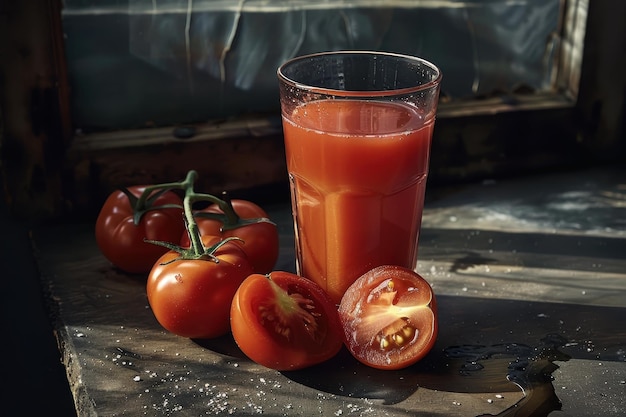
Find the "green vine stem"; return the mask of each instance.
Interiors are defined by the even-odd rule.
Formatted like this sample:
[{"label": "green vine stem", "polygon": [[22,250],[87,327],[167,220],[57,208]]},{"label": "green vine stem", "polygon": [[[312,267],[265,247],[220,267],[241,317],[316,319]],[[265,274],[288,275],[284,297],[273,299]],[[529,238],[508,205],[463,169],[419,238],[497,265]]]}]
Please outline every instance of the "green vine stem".
[{"label": "green vine stem", "polygon": [[184,208],[179,205],[173,204],[154,205],[155,201],[166,192],[177,189],[182,190],[186,190],[196,180],[197,174],[194,170],[188,172],[184,181],[157,184],[146,186],[139,197],[137,197],[124,187],[120,189],[126,195],[129,200],[129,204],[133,207],[133,221],[135,226],[139,225],[141,219],[145,213],[151,210],[156,210],[170,208]]},{"label": "green vine stem", "polygon": [[[147,240],[144,241],[162,246],[180,253],[181,257],[176,259],[217,259],[211,255],[216,250],[215,245],[210,248],[205,247],[201,237],[200,230],[197,224],[195,216],[214,219],[222,222],[222,230],[230,230],[251,224],[262,222],[274,223],[267,218],[242,219],[235,211],[231,201],[227,197],[225,192],[222,199],[211,194],[199,193],[194,190],[194,184],[198,176],[196,170],[190,170],[183,181],[147,186],[139,198],[132,196],[135,200],[134,205],[136,210],[135,214],[138,220],[148,210],[152,210],[160,208],[167,208],[173,206],[180,208],[180,206],[172,205],[152,206],[153,201],[166,191],[175,189],[184,190],[183,205],[184,221],[190,241],[190,248],[183,248],[178,245],[167,242]],[[222,213],[195,212],[193,208],[196,202],[207,202],[217,205]],[[242,240],[238,238],[227,238],[220,242],[235,240]]]},{"label": "green vine stem", "polygon": [[209,201],[218,204],[222,201],[211,194],[195,193],[192,186],[186,189],[185,196],[183,200],[183,205],[185,218],[185,222],[191,244],[190,249],[196,255],[200,255],[206,251],[203,244],[198,226],[195,219],[193,209],[193,203],[200,201]]},{"label": "green vine stem", "polygon": [[196,212],[194,216],[216,220],[222,223],[221,229],[222,231],[233,230],[245,226],[262,222],[269,223],[275,226],[277,225],[269,219],[265,217],[242,219],[235,211],[231,201],[226,192],[223,192],[221,199],[211,195],[205,194],[198,194],[198,200],[210,201],[216,204],[223,213]]},{"label": "green vine stem", "polygon": [[234,240],[243,241],[237,237],[229,237],[215,243],[215,244],[198,253],[191,248],[185,249],[179,246],[167,242],[145,239],[145,242],[165,247],[171,250],[178,252],[181,255],[167,262],[160,264],[162,265],[166,265],[179,260],[205,260],[219,263],[219,258],[214,255],[217,250],[229,242]]}]

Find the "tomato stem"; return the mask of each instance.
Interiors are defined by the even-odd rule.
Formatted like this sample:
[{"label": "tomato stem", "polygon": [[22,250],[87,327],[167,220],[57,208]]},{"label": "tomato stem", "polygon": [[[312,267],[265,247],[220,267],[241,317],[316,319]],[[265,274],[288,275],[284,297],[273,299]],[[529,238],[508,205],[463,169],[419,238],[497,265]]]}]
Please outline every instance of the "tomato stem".
[{"label": "tomato stem", "polygon": [[242,219],[235,211],[231,200],[225,191],[222,194],[224,205],[220,207],[226,216],[223,222],[222,230],[232,230],[244,226],[263,222],[271,224],[275,226],[277,225],[268,218],[264,217],[256,218]]},{"label": "tomato stem", "polygon": [[219,208],[224,212],[225,216],[224,226],[226,229],[231,225],[238,225],[240,222],[240,217],[235,211],[230,198],[225,191],[222,194],[222,200],[223,204]]},{"label": "tomato stem", "polygon": [[193,202],[200,201],[207,201],[215,204],[221,211],[221,213],[205,212],[198,212],[194,213],[194,217],[199,217],[211,219],[218,221],[222,224],[221,231],[233,230],[245,226],[253,224],[265,222],[276,226],[276,224],[269,219],[265,217],[242,219],[236,212],[230,199],[225,191],[224,191],[221,198],[208,194],[204,194],[194,193],[192,196]]},{"label": "tomato stem", "polygon": [[199,256],[206,252],[201,238],[200,231],[193,215],[193,204],[199,196],[194,191],[193,186],[193,182],[186,187],[183,202],[184,215],[186,227],[190,240],[190,249],[195,255]]},{"label": "tomato stem", "polygon": [[276,224],[266,217],[252,218],[243,219],[236,213],[231,200],[225,191],[223,191],[221,199],[214,196],[203,195],[210,198],[205,199],[216,204],[222,213],[197,212],[194,216],[216,220],[222,223],[221,229],[222,231],[233,230],[241,227],[258,223],[268,223],[276,226]]},{"label": "tomato stem", "polygon": [[[232,203],[226,192],[222,192],[222,198],[206,193],[199,193],[194,190],[194,184],[198,176],[196,170],[190,170],[183,181],[158,184],[147,186],[138,198],[131,194],[127,189],[123,189],[129,200],[134,210],[134,221],[137,226],[145,212],[152,210],[174,207],[182,208],[178,205],[170,204],[158,206],[153,205],[154,201],[165,192],[172,190],[184,190],[183,209],[185,225],[190,241],[190,246],[187,250],[171,244],[151,242],[174,250],[185,251],[187,256],[198,258],[205,256],[210,250],[204,247],[195,216],[215,219],[222,223],[222,230],[230,230],[256,223],[265,222],[276,225],[267,218],[242,219],[235,211]],[[209,213],[203,212],[195,213],[193,209],[194,204],[201,201],[208,202],[216,205],[223,213]]]},{"label": "tomato stem", "polygon": [[165,247],[180,254],[180,256],[161,264],[162,265],[166,265],[174,262],[178,260],[189,259],[212,261],[216,263],[220,262],[218,257],[214,255],[216,251],[227,243],[234,240],[243,241],[243,240],[237,237],[228,237],[203,250],[202,252],[197,252],[191,249],[185,249],[180,246],[166,242],[147,239],[144,239],[145,242]]},{"label": "tomato stem", "polygon": [[185,190],[193,184],[197,176],[197,172],[191,169],[187,174],[186,178],[182,181],[157,184],[146,186],[141,195],[137,198],[126,188],[121,188],[121,191],[125,193],[133,210],[133,221],[136,226],[140,223],[141,219],[145,213],[151,210],[156,210],[170,208],[183,208],[179,205],[175,204],[166,204],[155,206],[154,203],[161,195],[168,191],[177,189],[181,190]]},{"label": "tomato stem", "polygon": [[[193,204],[199,201],[205,201],[213,203],[222,209],[228,205],[225,201],[213,195],[205,193],[196,193],[193,187],[193,184],[197,175],[196,171],[190,171],[188,175],[187,179],[184,183],[185,189],[185,195],[183,199],[183,206],[186,226],[190,241],[190,251],[196,256],[201,256],[207,253],[207,249],[203,245],[199,229],[194,217]],[[239,218],[230,204],[230,210],[233,214],[226,214],[226,216],[235,216]]]}]

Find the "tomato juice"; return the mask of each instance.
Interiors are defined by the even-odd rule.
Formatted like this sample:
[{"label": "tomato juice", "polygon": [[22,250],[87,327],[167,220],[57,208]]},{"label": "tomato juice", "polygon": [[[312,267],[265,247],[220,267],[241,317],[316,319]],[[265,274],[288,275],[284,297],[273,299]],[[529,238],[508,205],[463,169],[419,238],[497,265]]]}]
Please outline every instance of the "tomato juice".
[{"label": "tomato juice", "polygon": [[434,114],[424,115],[414,106],[398,102],[363,100],[352,98],[314,101],[300,105],[290,114],[283,114],[283,123],[287,162],[292,194],[298,273],[322,286],[337,305],[346,290],[359,276],[377,266],[387,264],[402,266],[413,269],[416,265],[418,233],[420,229],[429,158],[430,145],[434,123]]}]

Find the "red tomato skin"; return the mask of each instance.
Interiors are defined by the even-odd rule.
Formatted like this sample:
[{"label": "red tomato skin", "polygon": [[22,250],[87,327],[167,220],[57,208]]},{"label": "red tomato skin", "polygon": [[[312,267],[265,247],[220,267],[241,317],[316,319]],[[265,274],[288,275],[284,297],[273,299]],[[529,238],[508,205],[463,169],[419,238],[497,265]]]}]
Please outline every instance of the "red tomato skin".
[{"label": "red tomato skin", "polygon": [[[272,305],[275,295],[267,275],[253,274],[242,283],[233,299],[231,310],[231,330],[238,347],[253,361],[268,368],[283,371],[302,369],[329,360],[337,354],[343,345],[341,326],[335,305],[324,291],[312,281],[284,271],[274,271],[268,275],[282,289],[296,289],[304,296],[315,301],[315,311],[320,314],[318,321],[322,335],[321,340],[315,341],[301,335],[293,343],[289,343],[272,330],[262,324],[259,306]],[[298,323],[302,327],[302,319]]]},{"label": "red tomato skin", "polygon": [[[96,220],[95,231],[96,242],[104,257],[116,267],[128,273],[137,274],[145,274],[149,272],[156,260],[169,249],[145,242],[144,239],[163,241],[174,243],[178,242],[181,234],[185,231],[182,208],[168,208],[148,211],[143,215],[139,224],[135,225],[133,221],[133,208],[124,192],[118,190],[110,194],[103,205]],[[182,205],[181,199],[174,193],[168,191],[155,200],[154,205],[173,204]],[[146,186],[130,186],[129,191],[138,198]]]},{"label": "red tomato skin", "polygon": [[[253,272],[243,252],[236,242],[229,242],[215,252],[220,263],[208,260],[178,260],[165,264],[180,256],[176,251],[169,251],[156,262],[149,274],[146,287],[149,304],[158,322],[167,330],[179,336],[195,339],[206,339],[218,337],[228,333],[230,329],[230,306],[234,295],[241,282]],[[205,236],[201,238],[207,247],[219,241],[219,237]]]},{"label": "red tomato skin", "polygon": [[[435,295],[430,284],[417,273],[407,268],[393,265],[383,265],[370,270],[356,280],[347,290],[342,298],[338,310],[344,334],[344,344],[356,359],[368,366],[383,370],[395,370],[405,368],[417,362],[427,355],[435,343],[438,333],[437,306]],[[408,323],[418,323],[418,336],[411,342],[397,349],[393,349],[383,352],[373,340],[376,335],[388,328],[395,322],[403,320],[404,314],[408,316]],[[385,287],[384,282],[391,278],[394,282],[394,288],[399,291],[393,293],[393,302],[380,302],[376,300],[392,300],[378,296]],[[418,295],[406,296],[408,287]],[[413,314],[409,313],[412,308]]]},{"label": "red tomato skin", "polygon": [[[196,217],[196,222],[201,234],[219,236],[223,238],[230,237],[239,237],[244,243],[242,248],[247,255],[255,273],[266,274],[272,271],[277,261],[279,253],[279,239],[278,230],[275,224],[268,222],[263,222],[242,226],[235,229],[222,230],[222,223],[218,220]],[[237,199],[230,200],[236,213],[242,219],[268,218],[267,214],[261,207],[250,201]],[[189,246],[189,235],[184,231],[180,241],[181,246],[185,247]],[[222,213],[218,206],[214,204],[202,210],[211,213]]]}]

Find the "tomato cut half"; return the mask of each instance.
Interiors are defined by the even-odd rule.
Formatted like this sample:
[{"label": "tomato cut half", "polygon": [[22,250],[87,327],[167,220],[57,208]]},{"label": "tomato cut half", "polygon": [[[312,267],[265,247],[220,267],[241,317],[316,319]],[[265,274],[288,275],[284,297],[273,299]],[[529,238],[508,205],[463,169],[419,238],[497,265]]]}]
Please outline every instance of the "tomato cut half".
[{"label": "tomato cut half", "polygon": [[434,293],[429,283],[417,273],[409,269],[397,266],[385,265],[373,269],[358,278],[345,292],[340,302],[339,313],[344,333],[344,343],[355,358],[364,364],[379,369],[387,369],[391,370],[404,368],[415,363],[421,359],[430,351],[436,340],[438,330],[436,301]]},{"label": "tomato cut half", "polygon": [[240,286],[233,299],[231,310],[231,328],[234,339],[239,347],[250,359],[263,366],[281,371],[301,369],[326,361],[336,355],[343,345],[342,331],[336,307],[322,288],[312,281],[289,272],[275,271],[267,275],[257,274],[250,275]]}]

